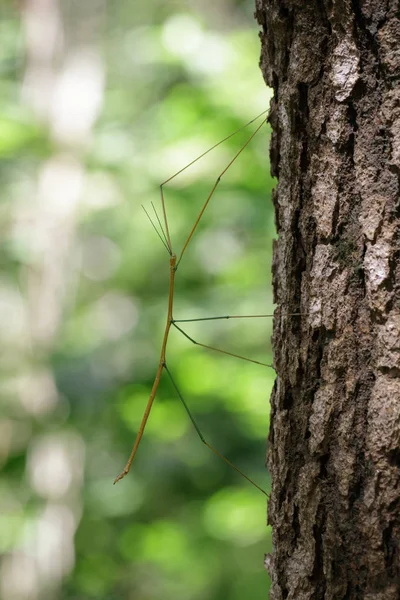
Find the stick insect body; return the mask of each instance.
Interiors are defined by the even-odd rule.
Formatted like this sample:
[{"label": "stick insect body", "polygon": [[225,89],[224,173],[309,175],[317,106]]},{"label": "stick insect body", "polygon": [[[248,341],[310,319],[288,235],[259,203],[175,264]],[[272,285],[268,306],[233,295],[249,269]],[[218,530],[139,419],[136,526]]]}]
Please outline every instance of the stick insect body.
[{"label": "stick insect body", "polygon": [[153,385],[131,453],[124,469],[113,482],[116,483],[128,474],[142,438],[157,392],[163,370],[165,370],[191,421],[200,439],[212,452],[218,456],[267,497],[268,493],[264,490],[209,443],[205,439],[198,426],[167,365],[166,358],[166,351],[170,329],[172,325],[183,334],[191,342],[202,347],[264,366],[273,368],[273,365],[267,364],[200,343],[191,338],[177,323],[207,320],[269,317],[272,315],[227,315],[219,317],[207,317],[200,319],[188,319],[174,320],[173,315],[174,285],[176,273],[183,256],[202,217],[222,177],[259,131],[266,121],[265,118],[223,170],[217,178],[210,192],[199,213],[178,257],[173,250],[169,231],[163,187],[166,184],[218,146],[263,116],[268,111],[264,111],[260,115],[216,144],[161,184],[160,190],[163,218],[165,231],[153,204],[154,212],[161,230],[161,234],[145,208],[144,210],[166,249],[169,255],[169,289],[167,319],[162,343],[159,363]]}]

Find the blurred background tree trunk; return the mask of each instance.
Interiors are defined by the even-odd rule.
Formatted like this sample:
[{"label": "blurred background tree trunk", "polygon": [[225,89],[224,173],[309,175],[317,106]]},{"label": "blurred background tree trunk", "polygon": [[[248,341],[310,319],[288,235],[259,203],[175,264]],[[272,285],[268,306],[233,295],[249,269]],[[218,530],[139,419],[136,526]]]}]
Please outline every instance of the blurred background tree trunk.
[{"label": "blurred background tree trunk", "polygon": [[[272,128],[271,169],[279,181],[274,195],[275,215],[279,236],[275,246],[273,271],[275,299],[279,307],[274,327],[275,362],[278,376],[273,390],[268,462],[272,477],[272,493],[269,505],[269,520],[273,528],[274,550],[267,563],[272,580],[270,600],[331,598],[398,599],[400,575],[399,548],[400,385],[399,222],[400,112],[399,68],[400,25],[397,0],[341,1],[257,0],[256,16],[262,28],[262,70],[267,83],[274,88],[270,117]],[[300,317],[285,317],[285,313],[301,313]]]}]

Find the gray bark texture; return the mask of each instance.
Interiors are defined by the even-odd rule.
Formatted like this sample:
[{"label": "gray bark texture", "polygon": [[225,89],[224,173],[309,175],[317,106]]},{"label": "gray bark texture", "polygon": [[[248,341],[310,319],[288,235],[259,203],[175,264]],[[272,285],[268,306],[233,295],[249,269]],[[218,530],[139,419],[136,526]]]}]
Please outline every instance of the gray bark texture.
[{"label": "gray bark texture", "polygon": [[279,238],[275,245],[273,269],[275,301],[278,305],[273,337],[277,377],[271,401],[271,427],[267,462],[273,479],[268,518],[273,530],[274,551],[267,561],[272,581],[270,600],[337,600],[341,599],[394,600],[400,599],[400,208],[399,204],[400,162],[400,2],[393,0],[257,0],[256,16],[262,28],[261,67],[266,81],[274,90],[269,119],[272,127],[271,170],[279,180],[273,198]]}]

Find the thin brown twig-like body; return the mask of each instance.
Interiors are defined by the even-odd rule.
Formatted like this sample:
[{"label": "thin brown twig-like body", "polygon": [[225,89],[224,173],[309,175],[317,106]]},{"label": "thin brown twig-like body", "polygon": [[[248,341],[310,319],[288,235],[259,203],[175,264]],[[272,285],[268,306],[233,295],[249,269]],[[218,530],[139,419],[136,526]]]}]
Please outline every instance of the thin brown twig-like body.
[{"label": "thin brown twig-like body", "polygon": [[168,297],[168,309],[167,320],[162,345],[159,364],[157,370],[154,382],[136,438],[131,454],[123,471],[118,475],[114,481],[114,484],[123,478],[129,471],[143,435],[146,424],[157,392],[161,376],[165,363],[165,355],[169,332],[173,319],[172,315],[174,290],[174,282],[176,270],[176,255],[172,254],[170,258],[169,296]]},{"label": "thin brown twig-like body", "polygon": [[[123,470],[114,480],[114,485],[128,474],[144,433],[145,427],[157,393],[163,369],[166,370],[184,406],[187,413],[203,443],[211,450],[265,495],[269,496],[264,490],[232,463],[221,453],[205,440],[198,427],[183,397],[178,389],[166,364],[166,349],[171,325],[173,325],[191,341],[197,345],[254,363],[270,367],[272,366],[203,344],[196,342],[177,326],[173,316],[173,306],[175,274],[184,253],[222,177],[261,128],[265,120],[259,126],[220,174],[202,207],[198,216],[188,236],[178,259],[175,253],[173,253],[169,230],[163,189],[163,185],[170,181],[214,148],[256,120],[266,111],[214,146],[163,183],[160,187],[162,210],[165,228],[164,232],[154,207],[153,207],[164,237],[158,234],[161,240],[166,247],[170,257],[170,266],[169,287],[167,320],[164,333],[159,362],[153,385],[141,422],[130,456]],[[238,316],[215,317],[218,318],[243,318]],[[271,315],[248,315],[248,317],[262,317]],[[158,233],[155,225],[146,211],[151,223]]]}]

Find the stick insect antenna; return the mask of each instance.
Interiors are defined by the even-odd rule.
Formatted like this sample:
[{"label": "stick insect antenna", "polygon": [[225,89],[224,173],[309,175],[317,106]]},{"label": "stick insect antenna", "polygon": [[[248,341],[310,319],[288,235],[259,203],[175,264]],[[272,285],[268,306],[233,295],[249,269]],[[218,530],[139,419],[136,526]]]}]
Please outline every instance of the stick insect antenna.
[{"label": "stick insect antenna", "polygon": [[153,202],[151,202],[152,207],[158,222],[164,239],[167,246],[168,248],[168,240],[165,233],[160,219]]},{"label": "stick insect antenna", "polygon": [[220,181],[223,176],[255,136],[267,120],[263,120],[263,121],[257,128],[231,160],[225,168],[220,174],[217,178],[212,189],[207,198],[195,222],[183,247],[176,265],[176,268],[178,268],[179,264],[188,245],[201,219],[203,214],[217,187]]},{"label": "stick insect antenna", "polygon": [[142,207],[146,214],[156,233],[160,239],[167,251],[169,255],[171,255],[171,251],[167,244],[164,240],[159,232],[156,227],[148,212],[144,206],[143,204]]},{"label": "stick insect antenna", "polygon": [[269,497],[268,493],[245,474],[222,454],[206,441],[199,428],[188,406],[176,384],[166,364],[164,363],[164,367],[170,379],[172,384],[182,403],[197,433],[202,443],[208,447],[211,451],[219,457],[232,468],[237,472],[251,484],[267,497]]},{"label": "stick insect antenna", "polygon": [[177,325],[175,320],[172,320],[172,325],[178,330],[190,341],[194,344],[204,348],[218,352],[256,364],[264,366],[271,368],[275,368],[272,364],[268,364],[245,357],[211,346],[203,344],[197,341],[192,338],[182,329]]}]

